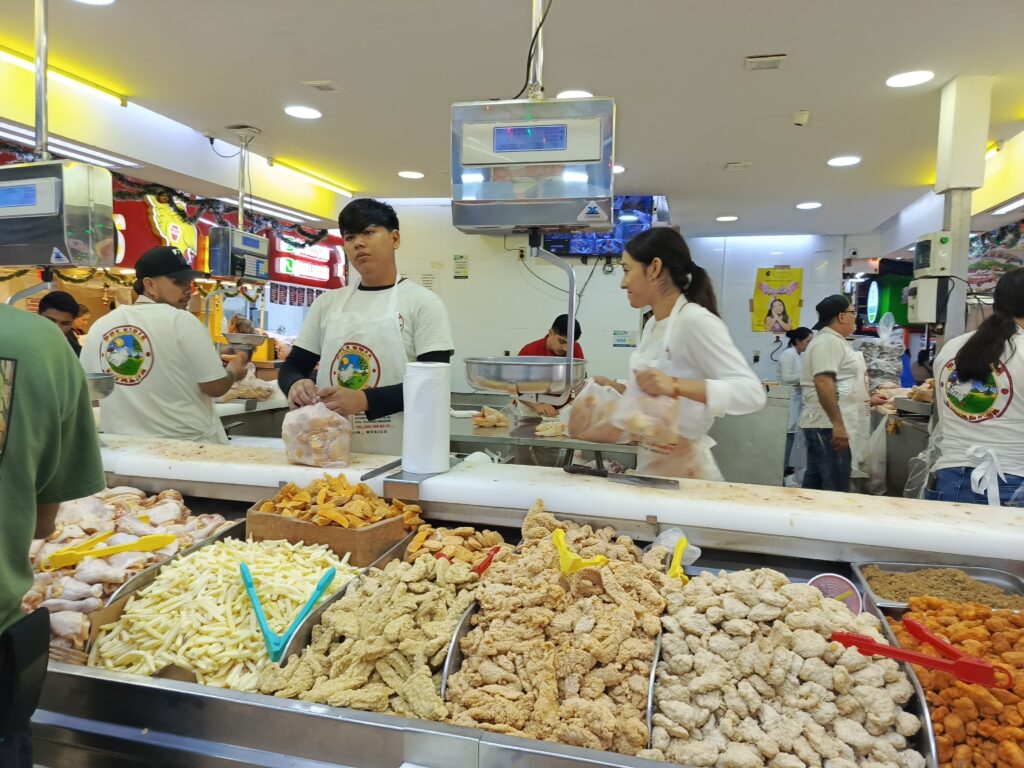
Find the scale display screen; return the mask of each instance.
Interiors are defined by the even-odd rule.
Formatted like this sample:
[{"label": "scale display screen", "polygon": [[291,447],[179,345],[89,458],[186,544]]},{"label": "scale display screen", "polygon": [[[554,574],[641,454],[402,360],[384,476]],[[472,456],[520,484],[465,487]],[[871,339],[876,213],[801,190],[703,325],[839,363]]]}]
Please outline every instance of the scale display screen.
[{"label": "scale display screen", "polygon": [[493,148],[495,153],[546,151],[564,151],[567,147],[568,132],[566,124],[548,124],[531,126],[498,126],[493,129]]},{"label": "scale display screen", "polygon": [[242,235],[241,240],[242,246],[253,249],[259,249],[261,245],[261,239],[245,235]]},{"label": "scale display screen", "polygon": [[38,205],[38,193],[36,184],[23,184],[25,185],[8,186],[0,187],[0,208],[27,207]]}]

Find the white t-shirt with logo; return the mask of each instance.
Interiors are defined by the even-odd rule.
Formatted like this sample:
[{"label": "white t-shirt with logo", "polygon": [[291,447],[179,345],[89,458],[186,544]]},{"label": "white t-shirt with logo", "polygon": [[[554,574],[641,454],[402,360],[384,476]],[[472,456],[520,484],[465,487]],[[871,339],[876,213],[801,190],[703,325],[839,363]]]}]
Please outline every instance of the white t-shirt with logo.
[{"label": "white t-shirt with logo", "polygon": [[[401,280],[395,287],[383,290],[361,290],[351,287],[326,292],[314,301],[295,342],[296,346],[318,355],[323,355],[323,343],[331,323],[335,320],[344,304],[344,313],[359,313],[373,317],[383,316],[387,311],[392,291],[398,290],[397,309],[407,361],[413,362],[422,354],[454,349],[448,313],[441,299],[433,292],[408,280]],[[345,299],[351,294],[351,298],[346,304]]]},{"label": "white t-shirt with logo", "polygon": [[[938,414],[942,434],[941,453],[935,469],[978,465],[980,459],[967,457],[967,450],[972,446],[988,447],[996,454],[1000,468],[1006,474],[1024,476],[1024,330],[1019,329],[1012,340],[1013,350],[1007,345],[998,368],[986,382],[976,380],[961,382],[956,378],[955,357],[974,332],[957,337],[946,344],[937,355],[933,368],[935,377]],[[1015,390],[1018,384],[1022,385],[1021,391]]]},{"label": "white t-shirt with logo", "polygon": [[136,304],[117,308],[92,324],[81,355],[82,364],[87,372],[114,373],[116,382],[115,390],[100,402],[102,430],[107,433],[172,438],[204,442],[227,443],[227,437],[213,406],[213,400],[200,390],[199,384],[218,380],[226,376],[223,364],[206,328],[189,312],[139,296]]}]

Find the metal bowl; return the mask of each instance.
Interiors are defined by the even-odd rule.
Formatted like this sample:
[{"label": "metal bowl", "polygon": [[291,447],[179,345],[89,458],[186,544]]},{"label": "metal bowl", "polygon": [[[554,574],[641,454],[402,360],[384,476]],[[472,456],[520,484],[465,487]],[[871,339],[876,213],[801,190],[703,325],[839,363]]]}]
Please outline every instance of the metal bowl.
[{"label": "metal bowl", "polygon": [[224,333],[224,336],[231,345],[235,347],[250,348],[254,348],[259,346],[266,341],[267,337],[260,334],[232,333]]},{"label": "metal bowl", "polygon": [[95,401],[104,399],[113,391],[115,384],[115,378],[113,374],[101,373],[87,373],[85,374],[91,401]]},{"label": "metal bowl", "polygon": [[[509,357],[466,358],[467,380],[476,389],[497,391],[512,394],[559,394],[564,391],[568,360],[564,358],[529,356]],[[582,359],[573,359],[571,388],[576,388],[584,381],[586,374],[586,361]]]}]

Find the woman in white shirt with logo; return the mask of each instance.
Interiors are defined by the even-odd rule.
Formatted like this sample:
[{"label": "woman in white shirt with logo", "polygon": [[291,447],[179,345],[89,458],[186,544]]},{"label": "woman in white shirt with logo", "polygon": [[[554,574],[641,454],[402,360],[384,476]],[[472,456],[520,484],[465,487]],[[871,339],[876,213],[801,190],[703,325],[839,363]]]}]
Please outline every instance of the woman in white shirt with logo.
[{"label": "woman in white shirt with logo", "polygon": [[712,480],[723,479],[709,450],[715,443],[707,434],[717,416],[748,414],[759,410],[767,403],[764,388],[732,341],[727,326],[718,315],[716,297],[708,273],[693,262],[685,239],[673,229],[661,227],[642,232],[627,243],[622,259],[624,275],[622,285],[633,308],[653,307],[653,317],[644,330],[639,347],[630,361],[635,385],[647,395],[672,397],[679,400],[679,431],[682,437],[676,445],[663,445],[641,439],[637,467],[638,473]]},{"label": "woman in white shirt with logo", "polygon": [[941,455],[935,465],[926,493],[928,499],[994,505],[1007,504],[1024,482],[1024,391],[1015,391],[1016,386],[1024,383],[1024,268],[1003,274],[995,289],[992,315],[975,331],[953,339],[941,349],[934,362]]}]

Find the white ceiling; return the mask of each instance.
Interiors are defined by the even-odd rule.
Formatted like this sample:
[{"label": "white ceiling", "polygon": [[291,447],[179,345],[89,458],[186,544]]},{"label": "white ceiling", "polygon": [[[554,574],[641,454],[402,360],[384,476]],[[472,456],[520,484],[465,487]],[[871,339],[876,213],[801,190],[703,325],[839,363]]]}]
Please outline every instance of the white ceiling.
[{"label": "white ceiling", "polygon": [[[960,74],[996,74],[990,139],[1007,139],[1024,129],[1024,56],[1020,56],[1023,0],[555,0],[545,28],[545,83],[549,96],[565,88],[584,88],[618,100],[617,160],[629,170],[616,179],[616,192],[668,194],[672,218],[691,235],[801,233],[842,234],[868,232],[928,190],[933,174],[941,86]],[[515,95],[523,83],[530,22],[530,0],[120,0],[107,8],[50,0],[51,62],[124,93],[133,101],[195,128],[231,138],[224,126],[243,122],[263,129],[253,148],[331,177],[364,194],[386,197],[445,197],[449,192],[449,103]],[[0,43],[28,53],[32,38],[32,0],[4,0]],[[937,78],[925,86],[897,91],[884,86],[886,76],[911,69],[933,69]],[[745,55],[788,53],[782,71],[744,72]],[[324,119],[305,122],[283,115],[284,104],[315,105]],[[865,161],[855,168],[829,169],[824,161],[837,154],[860,154]],[[325,95],[300,84],[305,80],[335,80],[343,92]],[[797,109],[811,110],[809,126],[793,127],[790,115]],[[746,173],[726,173],[722,167],[733,160],[754,162]],[[422,170],[427,178],[413,182],[396,177],[400,169]],[[793,209],[802,200],[820,200],[825,207],[811,213]],[[734,225],[714,222],[722,213],[741,217]]]}]

